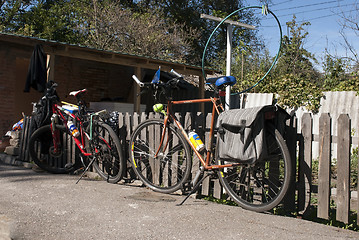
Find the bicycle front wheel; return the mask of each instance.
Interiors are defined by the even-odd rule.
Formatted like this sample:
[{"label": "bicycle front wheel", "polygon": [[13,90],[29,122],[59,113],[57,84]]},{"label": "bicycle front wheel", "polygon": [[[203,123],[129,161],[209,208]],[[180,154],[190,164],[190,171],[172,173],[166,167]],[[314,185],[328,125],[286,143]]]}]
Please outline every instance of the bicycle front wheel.
[{"label": "bicycle front wheel", "polygon": [[[244,164],[236,167],[226,168],[219,171],[218,174],[220,181],[230,197],[240,206],[251,211],[262,212],[268,211],[274,208],[281,202],[287,191],[290,183],[291,173],[291,164],[289,152],[285,142],[278,130],[273,128],[266,129],[266,138],[268,153],[267,157],[253,164]],[[218,164],[224,164],[224,161],[217,159]]]},{"label": "bicycle front wheel", "polygon": [[[123,157],[121,145],[118,137],[112,128],[107,124],[100,122],[94,121],[92,125],[92,140],[90,143],[90,147],[93,154],[96,159],[93,166],[97,173],[105,180],[110,183],[115,183],[119,182],[122,178],[126,163]],[[88,134],[90,130],[90,126],[87,127]]]},{"label": "bicycle front wheel", "polygon": [[171,193],[176,191],[181,188],[190,175],[192,162],[189,147],[185,139],[175,128],[172,124],[168,124],[165,129],[163,120],[155,119],[150,119],[143,122],[136,128],[131,137],[130,144],[129,154],[133,168],[136,174],[145,185],[155,191],[163,193]]},{"label": "bicycle front wheel", "polygon": [[71,148],[68,143],[70,136],[67,134],[66,127],[60,125],[56,125],[55,128],[56,128],[55,133],[57,135],[58,141],[57,151],[55,151],[53,139],[50,125],[45,125],[36,130],[31,136],[29,142],[29,153],[31,158],[37,166],[51,173],[67,173],[69,169],[65,168],[67,161],[71,161],[71,157],[70,159],[67,154],[71,153]]}]

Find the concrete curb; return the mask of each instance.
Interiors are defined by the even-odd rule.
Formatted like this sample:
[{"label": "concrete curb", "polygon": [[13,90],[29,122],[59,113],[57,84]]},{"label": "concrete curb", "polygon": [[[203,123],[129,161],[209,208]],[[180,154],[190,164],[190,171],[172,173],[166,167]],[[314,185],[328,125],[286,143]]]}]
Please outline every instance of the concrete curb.
[{"label": "concrete curb", "polygon": [[[23,166],[23,167],[36,170],[40,168],[35,164],[28,162],[21,161],[19,158],[19,156],[15,156],[9,155],[5,153],[0,153],[0,161],[6,164],[14,166]],[[101,177],[97,174],[98,173],[93,172],[87,172],[85,175],[85,177],[92,179],[97,179]],[[43,171],[42,168],[41,171]]]},{"label": "concrete curb", "polygon": [[19,158],[19,156],[15,156],[9,155],[5,153],[0,153],[0,161],[1,161],[7,164],[15,166],[23,166],[27,168],[32,168],[33,166],[34,165],[28,162],[21,161]]}]

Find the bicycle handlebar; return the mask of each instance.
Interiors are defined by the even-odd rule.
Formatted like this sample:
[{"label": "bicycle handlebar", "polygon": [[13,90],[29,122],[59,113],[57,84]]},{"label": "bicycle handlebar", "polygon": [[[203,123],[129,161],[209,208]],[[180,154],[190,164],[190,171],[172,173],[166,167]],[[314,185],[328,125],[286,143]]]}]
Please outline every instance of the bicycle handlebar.
[{"label": "bicycle handlebar", "polygon": [[132,77],[137,84],[141,87],[145,86],[144,85],[144,83],[143,83],[138,79],[136,75],[132,75]]},{"label": "bicycle handlebar", "polygon": [[174,74],[176,77],[171,79],[165,83],[160,81],[159,81],[155,83],[146,83],[142,82],[138,79],[136,75],[132,75],[132,77],[137,84],[142,88],[144,87],[148,87],[152,86],[156,88],[156,87],[167,88],[176,88],[180,80],[183,79],[182,75],[176,72],[172,69],[170,72]]}]

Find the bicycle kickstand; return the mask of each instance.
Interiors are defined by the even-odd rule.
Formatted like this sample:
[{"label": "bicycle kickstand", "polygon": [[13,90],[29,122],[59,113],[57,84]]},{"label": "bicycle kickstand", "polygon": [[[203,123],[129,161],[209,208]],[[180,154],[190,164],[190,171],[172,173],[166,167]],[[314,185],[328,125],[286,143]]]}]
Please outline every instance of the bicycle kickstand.
[{"label": "bicycle kickstand", "polygon": [[88,170],[92,165],[96,159],[94,156],[93,158],[84,171],[81,175],[79,179],[78,179],[76,183],[77,185],[80,180],[81,180]]},{"label": "bicycle kickstand", "polygon": [[[176,205],[176,206],[180,206],[183,205],[183,204],[190,196],[191,195],[196,192],[199,187],[204,180],[209,176],[211,175],[207,172],[206,172],[202,178],[196,183],[189,194],[184,198],[182,202]],[[200,174],[204,171],[201,168],[197,173],[193,182],[198,181],[195,179],[198,179]]]}]

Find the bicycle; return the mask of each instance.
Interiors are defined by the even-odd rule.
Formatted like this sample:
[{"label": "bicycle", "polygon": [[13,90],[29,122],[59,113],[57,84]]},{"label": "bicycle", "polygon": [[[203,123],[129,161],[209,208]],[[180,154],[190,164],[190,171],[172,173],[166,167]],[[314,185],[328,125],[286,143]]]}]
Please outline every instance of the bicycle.
[{"label": "bicycle", "polygon": [[[163,193],[172,193],[180,189],[184,189],[189,180],[192,163],[191,150],[200,160],[201,166],[191,182],[192,190],[179,205],[183,204],[190,194],[194,193],[206,177],[216,174],[225,190],[225,194],[240,206],[246,209],[259,212],[269,211],[280,203],[285,195],[289,186],[291,177],[291,164],[289,152],[284,139],[276,125],[275,112],[277,108],[273,107],[265,117],[265,139],[267,146],[266,158],[253,162],[228,161],[217,156],[220,149],[216,149],[219,137],[219,130],[215,126],[215,120],[217,115],[224,111],[219,95],[221,91],[228,85],[233,85],[236,81],[234,77],[225,77],[206,79],[207,83],[214,85],[214,97],[206,99],[198,99],[174,101],[171,94],[182,78],[179,74],[172,70],[175,77],[166,83],[157,80],[150,83],[143,83],[133,74],[133,78],[138,85],[145,90],[153,90],[156,101],[162,96],[166,98],[166,107],[162,104],[153,105],[155,112],[160,112],[164,115],[164,119],[148,119],[139,124],[131,135],[129,154],[133,169],[138,177],[146,186],[155,191]],[[201,153],[191,141],[187,132],[176,117],[172,109],[175,104],[212,103],[212,117],[209,132],[209,139],[205,152]],[[159,130],[159,134],[155,134],[155,130]]]},{"label": "bicycle", "polygon": [[[82,98],[87,89],[70,92],[69,95],[74,96],[77,100],[77,105],[73,105],[66,103],[62,105],[58,105],[59,99],[56,93],[57,84],[53,82],[48,85],[45,96],[41,99],[44,106],[37,106],[40,108],[45,108],[46,116],[44,119],[50,119],[51,123],[39,127],[31,136],[29,142],[29,151],[31,158],[37,166],[51,173],[66,173],[84,170],[78,182],[92,165],[97,173],[105,180],[110,183],[116,183],[122,179],[125,166],[125,161],[123,157],[121,144],[117,136],[112,128],[101,120],[101,116],[105,113],[106,109],[95,113],[91,113],[87,110],[86,105]],[[74,150],[69,143],[70,137],[76,145],[75,149],[80,151],[80,160],[75,159],[73,164],[72,156]]]}]

